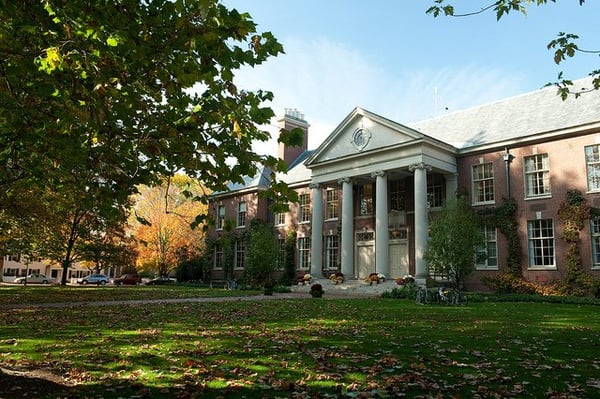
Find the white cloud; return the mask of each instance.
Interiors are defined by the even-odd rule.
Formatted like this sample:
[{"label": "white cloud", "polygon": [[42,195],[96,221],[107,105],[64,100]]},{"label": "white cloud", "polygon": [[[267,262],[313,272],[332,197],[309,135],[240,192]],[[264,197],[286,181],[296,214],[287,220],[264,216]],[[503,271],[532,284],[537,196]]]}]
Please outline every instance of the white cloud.
[{"label": "white cloud", "polygon": [[[287,53],[270,60],[265,64],[253,69],[245,69],[237,73],[238,86],[248,89],[264,89],[274,92],[275,98],[271,106],[279,117],[283,116],[284,108],[296,108],[304,114],[311,127],[309,133],[309,148],[316,148],[355,106],[359,106],[400,123],[408,123],[432,117],[445,112],[451,112],[521,93],[525,78],[487,65],[450,65],[441,70],[420,67],[409,60],[395,70],[385,70],[377,64],[377,60],[346,46],[324,39],[305,41],[291,39],[283,42]],[[256,151],[276,154],[277,146],[274,138],[270,142],[257,144]],[[275,120],[270,128],[276,133]]]}]

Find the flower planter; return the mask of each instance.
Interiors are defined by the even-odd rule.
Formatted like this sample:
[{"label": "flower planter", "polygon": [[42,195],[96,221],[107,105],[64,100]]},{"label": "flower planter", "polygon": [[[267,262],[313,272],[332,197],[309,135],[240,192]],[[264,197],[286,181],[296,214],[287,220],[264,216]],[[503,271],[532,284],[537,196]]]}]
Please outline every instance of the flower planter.
[{"label": "flower planter", "polygon": [[323,288],[322,288],[321,284],[316,283],[311,286],[310,293],[313,298],[320,298],[323,296],[324,292]]}]

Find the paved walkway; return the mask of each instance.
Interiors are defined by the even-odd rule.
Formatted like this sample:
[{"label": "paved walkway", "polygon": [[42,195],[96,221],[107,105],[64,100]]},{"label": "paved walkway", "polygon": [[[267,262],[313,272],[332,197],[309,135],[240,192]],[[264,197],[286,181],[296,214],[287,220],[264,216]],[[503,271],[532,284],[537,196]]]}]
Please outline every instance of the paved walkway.
[{"label": "paved walkway", "polygon": [[325,292],[323,298],[373,298],[380,297],[383,292],[391,290],[396,287],[395,282],[386,282],[376,285],[370,285],[361,281],[355,280],[336,285],[327,279],[319,279],[305,285],[292,286],[292,292],[288,293],[275,293],[272,295],[257,295],[233,297],[204,297],[184,298],[129,300],[68,302],[44,303],[30,304],[32,303],[16,304],[0,304],[0,310],[11,309],[36,308],[65,308],[128,305],[151,304],[184,303],[221,302],[230,302],[249,301],[272,300],[298,298],[306,298],[310,296],[309,291],[312,284],[319,283],[322,285]]}]

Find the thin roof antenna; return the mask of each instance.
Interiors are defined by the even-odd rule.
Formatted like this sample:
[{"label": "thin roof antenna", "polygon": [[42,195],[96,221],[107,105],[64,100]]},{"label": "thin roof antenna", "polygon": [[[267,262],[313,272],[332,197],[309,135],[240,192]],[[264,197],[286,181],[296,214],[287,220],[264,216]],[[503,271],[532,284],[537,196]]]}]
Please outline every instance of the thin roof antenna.
[{"label": "thin roof antenna", "polygon": [[434,88],[434,116],[438,116],[439,115],[438,110],[439,110],[438,97],[438,89],[436,85]]}]

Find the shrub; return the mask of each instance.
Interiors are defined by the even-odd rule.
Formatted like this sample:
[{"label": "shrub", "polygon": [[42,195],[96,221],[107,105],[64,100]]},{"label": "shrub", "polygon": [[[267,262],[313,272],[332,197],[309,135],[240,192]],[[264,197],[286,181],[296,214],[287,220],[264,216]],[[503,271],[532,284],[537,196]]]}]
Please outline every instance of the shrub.
[{"label": "shrub", "polygon": [[395,288],[390,291],[385,291],[387,292],[382,293],[382,298],[408,299],[415,299],[418,288],[414,282],[408,282],[399,287]]},{"label": "shrub", "polygon": [[445,275],[455,286],[460,287],[466,277],[474,270],[478,247],[482,247],[484,243],[477,216],[464,198],[458,198],[454,201],[448,201],[442,209],[441,214],[430,223],[430,237],[428,251],[424,254],[429,266],[434,269],[436,274]]},{"label": "shrub", "polygon": [[493,277],[484,277],[482,280],[484,284],[498,294],[511,294],[530,295],[534,294],[545,295],[560,295],[560,291],[555,284],[542,285],[527,281],[510,273],[502,273]]},{"label": "shrub", "polygon": [[248,237],[246,255],[246,266],[245,273],[250,283],[255,286],[271,287],[272,288],[274,284],[273,275],[277,268],[277,263],[279,255],[279,246],[277,240],[273,234],[272,229],[266,224],[259,220],[254,219],[248,232]]}]

